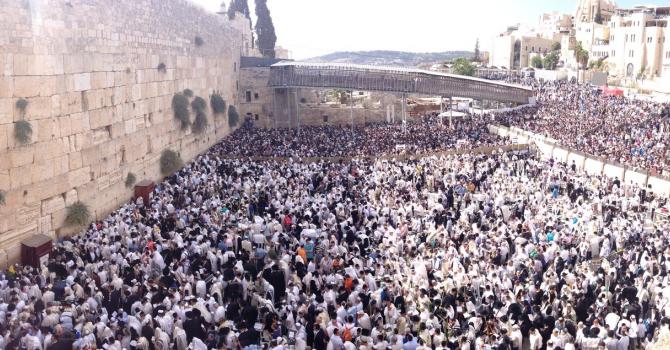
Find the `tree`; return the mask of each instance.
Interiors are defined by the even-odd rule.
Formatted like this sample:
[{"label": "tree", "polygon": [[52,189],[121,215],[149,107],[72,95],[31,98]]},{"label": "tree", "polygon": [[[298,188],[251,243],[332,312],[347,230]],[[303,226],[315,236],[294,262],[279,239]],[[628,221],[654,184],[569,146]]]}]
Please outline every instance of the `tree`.
[{"label": "tree", "polygon": [[264,57],[268,57],[275,58],[275,46],[277,38],[275,33],[275,29],[273,23],[267,4],[267,0],[255,0],[256,7],[255,11],[257,16],[256,27],[256,32],[258,37],[257,41],[257,45]]},{"label": "tree", "polygon": [[560,51],[561,49],[561,43],[559,42],[554,42],[552,45],[551,50],[554,51]]},{"label": "tree", "polygon": [[533,68],[537,68],[539,69],[543,68],[543,64],[542,59],[539,55],[535,55],[537,56],[533,56],[531,60],[531,65]]},{"label": "tree", "polygon": [[459,58],[454,61],[452,67],[452,73],[459,75],[471,76],[475,76],[475,66],[468,60],[464,58]]},{"label": "tree", "polygon": [[479,39],[477,38],[475,47],[474,51],[473,62],[480,62],[481,60],[481,55],[479,45]]},{"label": "tree", "polygon": [[555,69],[557,65],[559,60],[559,56],[557,52],[553,51],[545,56],[543,63],[543,67],[546,69],[550,70],[554,70]]},{"label": "tree", "polygon": [[577,62],[581,67],[581,69],[585,69],[589,59],[589,53],[582,47],[581,42],[578,42],[574,50],[574,56]]},{"label": "tree", "polygon": [[228,14],[231,19],[235,17],[235,13],[238,12],[242,13],[247,19],[250,19],[250,11],[249,9],[247,0],[231,0],[231,2],[228,10]]}]

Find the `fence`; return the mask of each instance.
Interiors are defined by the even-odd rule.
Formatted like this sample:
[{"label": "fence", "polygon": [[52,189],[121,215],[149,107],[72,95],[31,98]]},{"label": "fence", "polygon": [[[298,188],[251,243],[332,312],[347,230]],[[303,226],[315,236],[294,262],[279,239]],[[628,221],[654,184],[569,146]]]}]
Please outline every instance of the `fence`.
[{"label": "fence", "polygon": [[541,158],[546,159],[555,158],[553,159],[571,164],[574,163],[578,169],[582,169],[592,175],[604,175],[611,178],[617,177],[625,184],[633,183],[642,186],[650,186],[651,191],[665,197],[670,197],[670,179],[662,176],[652,174],[642,169],[627,166],[598,157],[574,150],[560,145],[553,139],[526,131],[516,127],[507,127],[496,125],[489,125],[489,131],[492,133],[512,138],[516,138],[519,143],[527,142],[535,144],[540,154]]},{"label": "fence", "polygon": [[291,160],[309,163],[324,161],[329,162],[350,161],[354,159],[367,159],[398,160],[412,160],[435,156],[457,155],[464,154],[490,154],[493,152],[506,151],[528,151],[530,147],[526,144],[515,144],[513,145],[487,146],[472,148],[457,149],[445,151],[411,154],[399,154],[395,155],[391,154],[379,156],[358,156],[336,157],[276,157],[266,156],[244,157],[238,157],[243,159],[247,159],[255,161],[276,161],[283,162]]}]

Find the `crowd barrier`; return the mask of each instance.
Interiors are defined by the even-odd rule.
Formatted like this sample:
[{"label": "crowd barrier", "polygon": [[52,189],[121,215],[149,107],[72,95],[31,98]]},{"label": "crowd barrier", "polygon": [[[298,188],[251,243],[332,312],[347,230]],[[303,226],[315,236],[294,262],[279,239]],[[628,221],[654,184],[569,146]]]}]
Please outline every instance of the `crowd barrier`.
[{"label": "crowd barrier", "polygon": [[650,188],[652,192],[666,197],[670,197],[670,179],[660,175],[653,175],[644,170],[638,168],[630,167],[598,157],[590,155],[559,145],[556,140],[526,131],[517,127],[507,127],[499,125],[491,125],[488,130],[498,135],[517,139],[518,141],[527,140],[535,145],[539,152],[542,159],[553,159],[570,164],[574,163],[578,169],[582,169],[591,175],[604,175],[611,178],[618,178],[625,184],[637,184],[637,185]]},{"label": "crowd barrier", "polygon": [[280,162],[293,161],[301,161],[307,163],[312,163],[324,161],[329,162],[350,161],[356,159],[371,159],[394,160],[412,160],[435,156],[457,155],[464,154],[490,154],[494,152],[505,151],[529,151],[529,144],[513,144],[511,145],[481,146],[481,147],[459,149],[455,149],[447,151],[430,152],[411,154],[393,154],[378,156],[358,156],[336,157],[277,157],[265,156],[243,157],[231,157],[227,159],[237,158],[242,159],[248,159],[254,161],[276,161]]}]

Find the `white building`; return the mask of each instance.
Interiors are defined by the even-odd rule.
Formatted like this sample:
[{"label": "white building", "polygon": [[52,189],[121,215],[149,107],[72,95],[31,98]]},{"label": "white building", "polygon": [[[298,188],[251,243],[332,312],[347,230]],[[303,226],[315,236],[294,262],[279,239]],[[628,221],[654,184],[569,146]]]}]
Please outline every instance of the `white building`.
[{"label": "white building", "polygon": [[670,7],[658,7],[654,8],[641,6],[631,9],[618,9],[609,22],[609,34],[608,57],[606,61],[610,66],[610,73],[615,76],[631,78],[642,76],[647,78],[664,77],[670,77],[670,42],[665,43],[670,35],[668,24],[670,17]]}]

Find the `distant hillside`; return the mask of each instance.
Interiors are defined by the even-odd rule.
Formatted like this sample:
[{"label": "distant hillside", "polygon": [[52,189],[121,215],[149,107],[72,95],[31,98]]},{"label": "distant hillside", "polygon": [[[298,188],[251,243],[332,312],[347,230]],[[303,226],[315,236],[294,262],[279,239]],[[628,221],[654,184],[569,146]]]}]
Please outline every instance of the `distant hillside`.
[{"label": "distant hillside", "polygon": [[461,57],[472,57],[474,52],[464,51],[454,51],[430,53],[420,53],[397,51],[358,51],[354,52],[337,52],[305,60],[311,62],[322,62],[343,63],[398,66],[421,66],[430,65]]}]

